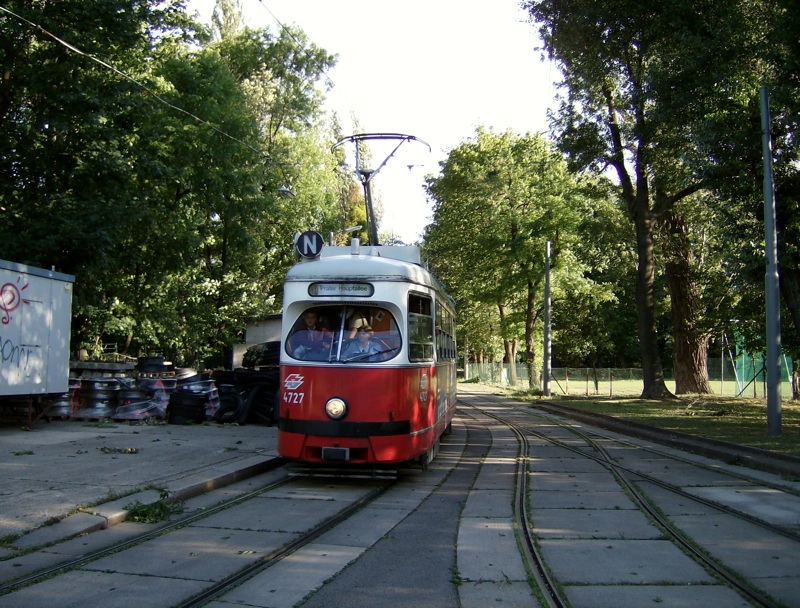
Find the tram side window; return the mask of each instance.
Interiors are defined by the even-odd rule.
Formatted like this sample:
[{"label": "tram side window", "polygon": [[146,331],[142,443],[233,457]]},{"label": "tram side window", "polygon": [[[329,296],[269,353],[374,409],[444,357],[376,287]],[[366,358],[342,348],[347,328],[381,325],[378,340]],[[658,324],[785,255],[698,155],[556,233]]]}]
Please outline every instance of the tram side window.
[{"label": "tram side window", "polygon": [[437,304],[436,315],[436,342],[437,356],[439,360],[445,360],[456,358],[455,325],[454,314],[449,309]]},{"label": "tram side window", "polygon": [[409,334],[409,361],[428,361],[433,360],[434,344],[434,319],[432,313],[432,302],[430,297],[417,294],[409,294],[408,318]]}]

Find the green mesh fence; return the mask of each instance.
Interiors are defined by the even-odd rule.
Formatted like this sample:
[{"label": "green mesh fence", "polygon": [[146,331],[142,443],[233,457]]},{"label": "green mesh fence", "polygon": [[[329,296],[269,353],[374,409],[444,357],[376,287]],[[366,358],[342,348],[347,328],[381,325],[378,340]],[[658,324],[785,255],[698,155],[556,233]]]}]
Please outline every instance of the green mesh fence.
[{"label": "green mesh fence", "polygon": [[[550,390],[552,395],[616,396],[639,396],[643,389],[642,368],[553,368],[551,372]],[[710,384],[714,394],[721,396],[751,398],[764,398],[766,393],[766,379],[765,366],[761,354],[754,358],[747,354],[733,357],[731,352],[724,357],[710,357],[707,364]],[[533,380],[529,382],[529,372],[527,364],[517,364],[513,367],[502,363],[471,363],[467,371],[469,379],[488,384],[495,384],[527,390],[542,390],[541,367],[533,370]],[[792,397],[791,382],[793,363],[789,357],[781,356],[781,395],[784,400]],[[664,369],[666,385],[671,392],[676,390],[672,369]]]}]

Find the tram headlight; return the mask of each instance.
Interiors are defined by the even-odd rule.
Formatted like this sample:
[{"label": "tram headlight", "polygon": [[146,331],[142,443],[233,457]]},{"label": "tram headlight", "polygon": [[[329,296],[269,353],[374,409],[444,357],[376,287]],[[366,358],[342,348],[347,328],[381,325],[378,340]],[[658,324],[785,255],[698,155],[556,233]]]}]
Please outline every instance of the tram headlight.
[{"label": "tram headlight", "polygon": [[346,403],[342,398],[335,397],[328,400],[325,405],[326,414],[333,420],[337,421],[343,419],[347,414],[348,408]]}]

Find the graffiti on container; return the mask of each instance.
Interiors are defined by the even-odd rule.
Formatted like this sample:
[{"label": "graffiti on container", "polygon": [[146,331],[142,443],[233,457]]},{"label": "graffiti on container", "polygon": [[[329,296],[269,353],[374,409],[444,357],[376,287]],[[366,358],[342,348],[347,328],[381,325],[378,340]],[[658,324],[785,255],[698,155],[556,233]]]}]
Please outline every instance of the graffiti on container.
[{"label": "graffiti on container", "polygon": [[[24,304],[30,304],[30,300],[24,298],[22,292],[28,288],[28,283],[21,284],[24,277],[19,276],[15,283],[7,282],[0,287],[0,310],[2,314],[0,320],[3,325],[9,325],[12,319],[11,313]],[[17,344],[10,338],[5,338],[0,334],[0,360],[4,366],[14,366],[27,372],[32,362],[32,356],[37,347],[29,345]]]},{"label": "graffiti on container", "polygon": [[10,339],[4,339],[0,335],[0,352],[2,364],[12,366],[16,364],[16,367],[27,371],[31,362],[31,358],[36,348],[35,346],[21,345],[16,344]]},{"label": "graffiti on container", "polygon": [[[24,284],[21,288],[9,282],[2,285],[0,289],[0,310],[2,310],[2,318],[0,319],[4,325],[8,325],[11,320],[11,312],[20,306],[21,303],[29,304],[29,301],[24,299],[21,292],[28,288],[28,283]],[[17,277],[17,283],[19,284],[23,277]]]}]

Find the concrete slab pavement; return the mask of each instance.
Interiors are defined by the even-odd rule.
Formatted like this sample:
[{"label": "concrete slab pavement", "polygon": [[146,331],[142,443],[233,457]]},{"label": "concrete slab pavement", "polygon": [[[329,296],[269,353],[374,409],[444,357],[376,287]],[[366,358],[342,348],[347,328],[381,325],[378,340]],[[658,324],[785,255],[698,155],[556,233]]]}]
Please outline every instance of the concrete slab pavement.
[{"label": "concrete slab pavement", "polygon": [[157,501],[164,490],[172,497],[183,500],[256,474],[273,466],[277,458],[277,430],[273,427],[254,425],[221,425],[214,423],[191,425],[133,424],[114,422],[52,421],[27,430],[14,423],[0,423],[0,537],[13,549],[25,549],[40,546],[114,524],[127,518],[125,506],[137,501],[145,505]]},{"label": "concrete slab pavement", "polygon": [[528,575],[517,547],[514,526],[513,504],[519,443],[510,429],[491,424],[492,443],[462,512],[457,541],[457,570],[462,583],[458,588],[460,604],[465,608],[474,608],[500,604],[513,607],[527,607],[540,605],[528,582]]}]

